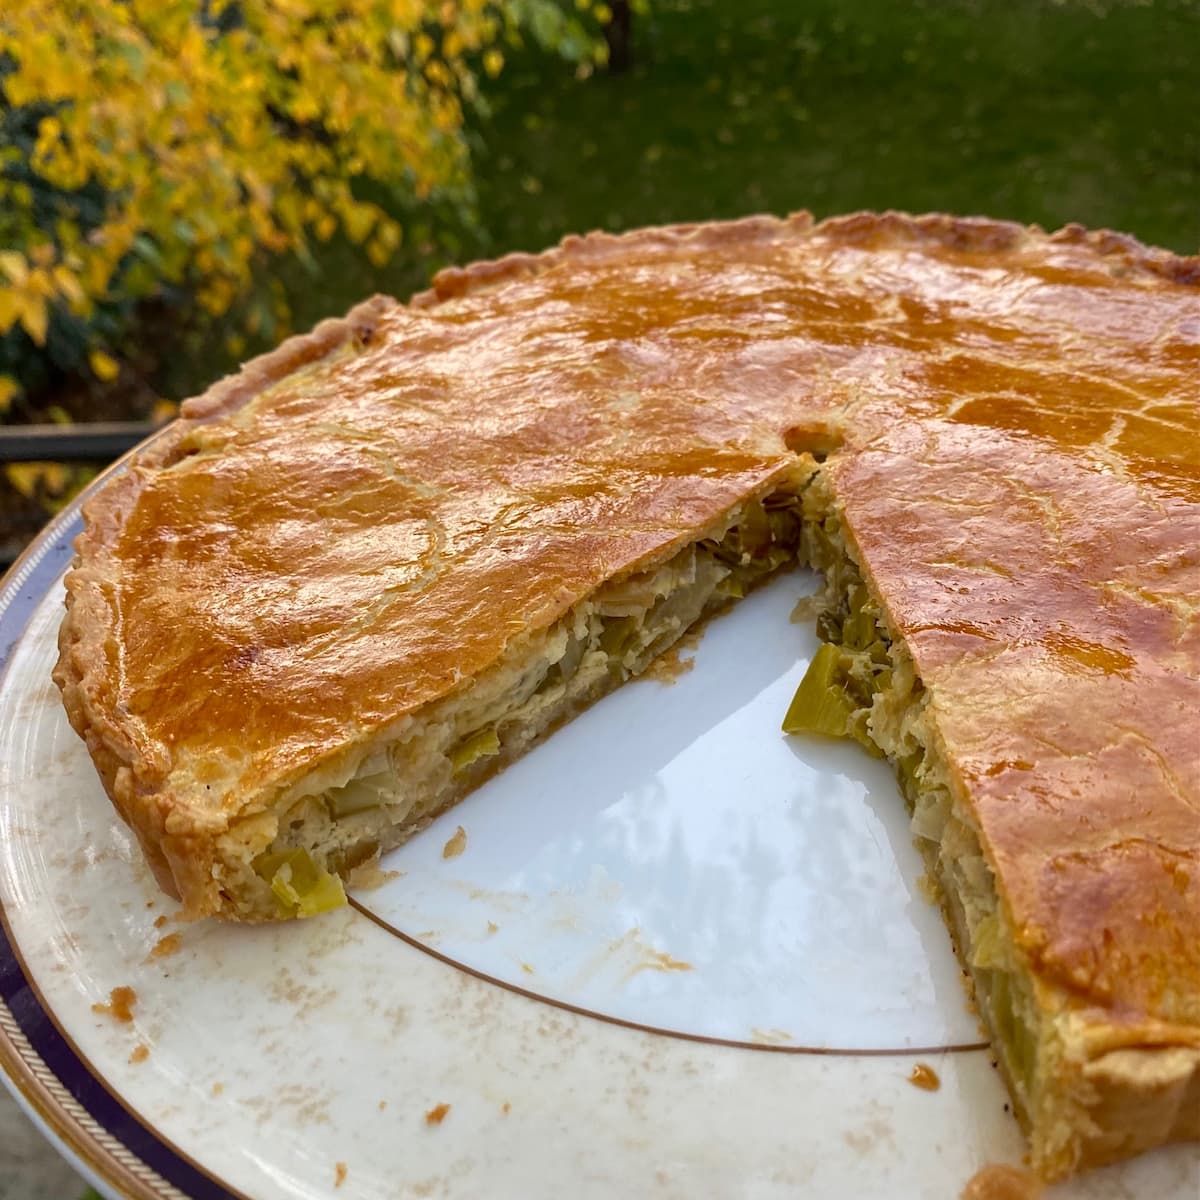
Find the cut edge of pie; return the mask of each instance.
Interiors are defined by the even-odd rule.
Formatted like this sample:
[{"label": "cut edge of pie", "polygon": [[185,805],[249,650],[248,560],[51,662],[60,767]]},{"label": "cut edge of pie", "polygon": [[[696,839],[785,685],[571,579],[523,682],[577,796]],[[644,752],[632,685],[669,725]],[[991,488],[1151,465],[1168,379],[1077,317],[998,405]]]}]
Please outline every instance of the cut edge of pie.
[{"label": "cut edge of pie", "polygon": [[1019,1120],[1030,1139],[1033,1164],[1046,1179],[1062,1178],[1079,1168],[1118,1160],[1167,1142],[1200,1139],[1200,1030],[1145,1018],[1098,1023],[1060,983],[1036,969],[1015,943],[1010,915],[959,776],[949,766],[930,699],[844,520],[824,472],[818,472],[805,492],[802,557],[827,580],[817,627],[823,642],[783,723],[786,731],[851,737],[893,765],[910,814],[910,826],[927,868],[925,879],[942,909],[977,1012],[985,1026]]},{"label": "cut edge of pie", "polygon": [[[135,831],[162,887],[181,896],[189,914],[261,919],[317,913],[344,900],[338,878],[398,844],[499,768],[613,686],[636,674],[694,624],[795,555],[826,573],[828,604],[812,688],[850,699],[831,703],[850,734],[894,763],[913,816],[913,827],[1040,1172],[1049,1179],[1175,1140],[1200,1138],[1200,1029],[1127,1013],[1118,1020],[1082,1008],[1060,983],[1042,976],[1016,947],[1002,891],[981,847],[961,781],[945,762],[935,716],[922,702],[920,680],[847,530],[838,522],[836,494],[820,461],[839,441],[836,427],[796,435],[793,463],[685,543],[639,563],[540,629],[525,630],[471,692],[460,690],[358,743],[267,797],[247,797],[235,820],[224,824],[136,786],[131,765],[163,753],[128,714],[112,708],[104,695],[116,645],[106,600],[113,538],[135,498],[141,473],[171,469],[205,425],[230,416],[264,390],[317,362],[356,354],[373,336],[376,319],[393,301],[378,297],[263,356],[183,407],[182,419],[89,501],[71,572],[56,675],[72,725],[83,736],[113,803]],[[910,239],[987,253],[1034,241],[1086,244],[1115,271],[1145,271],[1177,283],[1200,283],[1200,261],[1144,247],[1125,235],[1070,226],[1052,235],[1006,222],[888,213],[833,218],[815,227],[845,239]],[[705,246],[778,235],[783,223],[772,217],[567,239],[556,249],[443,271],[411,305],[426,308],[574,260],[619,253],[630,241],[687,239]],[[400,767],[429,781],[396,823],[378,828],[378,796],[393,795]],[[815,228],[806,213],[786,222],[801,236]],[[507,737],[496,726],[504,716],[516,721]],[[329,856],[314,860],[314,837]]]}]

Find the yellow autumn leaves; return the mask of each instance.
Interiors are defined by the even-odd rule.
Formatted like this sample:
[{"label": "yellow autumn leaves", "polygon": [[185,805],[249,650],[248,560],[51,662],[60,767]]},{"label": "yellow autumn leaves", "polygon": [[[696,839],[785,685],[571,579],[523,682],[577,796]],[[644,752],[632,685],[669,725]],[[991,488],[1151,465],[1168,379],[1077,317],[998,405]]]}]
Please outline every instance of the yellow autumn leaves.
[{"label": "yellow autumn leaves", "polygon": [[[399,223],[354,185],[368,179],[399,196],[420,199],[463,188],[468,172],[463,108],[477,96],[477,73],[495,77],[504,65],[504,42],[525,26],[572,58],[596,54],[595,40],[554,0],[52,0],[22,0],[0,13],[0,88],[8,107],[35,115],[37,139],[18,165],[9,146],[0,152],[0,336],[17,327],[42,347],[56,311],[89,322],[97,306],[149,297],[168,285],[185,285],[214,318],[247,292],[268,256],[303,252],[311,239],[325,240],[340,230],[377,265],[386,262],[403,240]],[[112,379],[118,367],[109,350],[94,337],[85,354],[95,376]],[[18,381],[0,374],[0,412],[16,393]],[[73,197],[90,197],[92,216],[71,203]]]},{"label": "yellow autumn leaves", "polygon": [[79,302],[83,300],[83,291],[76,276],[62,264],[51,265],[53,258],[52,248],[43,245],[33,247],[29,259],[17,251],[0,251],[0,333],[18,322],[37,345],[44,345],[48,321],[48,306],[56,298]]}]

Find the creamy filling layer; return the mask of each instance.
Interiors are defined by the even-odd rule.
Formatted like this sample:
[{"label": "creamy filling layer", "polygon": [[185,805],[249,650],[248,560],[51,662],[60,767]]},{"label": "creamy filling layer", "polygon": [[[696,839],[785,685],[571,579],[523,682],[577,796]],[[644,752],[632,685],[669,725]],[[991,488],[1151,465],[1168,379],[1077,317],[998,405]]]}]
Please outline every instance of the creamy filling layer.
[{"label": "creamy filling layer", "polygon": [[687,547],[659,567],[604,586],[550,628],[521,642],[495,667],[350,760],[306,777],[278,798],[268,823],[258,818],[242,832],[242,853],[231,855],[239,830],[232,833],[226,856],[248,868],[227,895],[250,896],[256,916],[308,916],[345,903],[341,879],[400,843],[557,725],[627,679],[636,676],[699,621],[738,598],[781,567],[795,563],[802,534],[801,497],[793,487],[739,507],[724,528]]}]

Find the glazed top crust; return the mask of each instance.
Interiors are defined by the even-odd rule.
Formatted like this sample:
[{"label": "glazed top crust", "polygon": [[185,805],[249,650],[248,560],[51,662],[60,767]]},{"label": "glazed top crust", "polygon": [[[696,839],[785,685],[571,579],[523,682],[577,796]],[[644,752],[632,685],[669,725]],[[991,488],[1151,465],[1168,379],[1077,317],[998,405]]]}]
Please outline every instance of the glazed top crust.
[{"label": "glazed top crust", "polygon": [[797,465],[797,449],[839,444],[826,470],[863,564],[927,686],[947,761],[973,808],[1023,955],[1080,1010],[1102,1012],[1111,1044],[1200,1041],[1200,262],[1146,249],[1126,237],[1069,227],[1055,234],[992,221],[862,214],[815,225],[806,215],[572,239],[550,252],[445,272],[407,307],[379,298],[264,358],[184,408],[184,419],[90,501],[70,590],[63,659],[75,681],[75,719],[107,762],[110,787],[147,837],[211,838],[307,770],[468,682],[525,632],[545,627],[603,581],[662,559]]}]

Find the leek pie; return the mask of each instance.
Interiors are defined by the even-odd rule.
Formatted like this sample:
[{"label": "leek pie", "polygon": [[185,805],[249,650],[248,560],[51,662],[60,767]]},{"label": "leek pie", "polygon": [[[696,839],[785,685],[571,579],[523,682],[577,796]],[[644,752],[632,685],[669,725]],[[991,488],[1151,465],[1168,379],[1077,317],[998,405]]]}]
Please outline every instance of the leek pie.
[{"label": "leek pie", "polygon": [[798,556],[826,574],[820,650],[784,723],[789,731],[851,736],[895,764],[929,868],[1040,1171],[1050,1177],[1200,1131],[1200,263],[1073,226],[1054,233],[981,219],[861,214],[815,224],[805,215],[572,238],[552,250],[444,272],[407,306],[379,297],[262,357],[183,408],[183,417],[91,498],[71,575],[56,678],[113,802],[135,831],[159,879],[191,912],[252,921],[314,914],[343,901],[342,878],[396,845],[575,712],[645,667],[692,626]]}]

